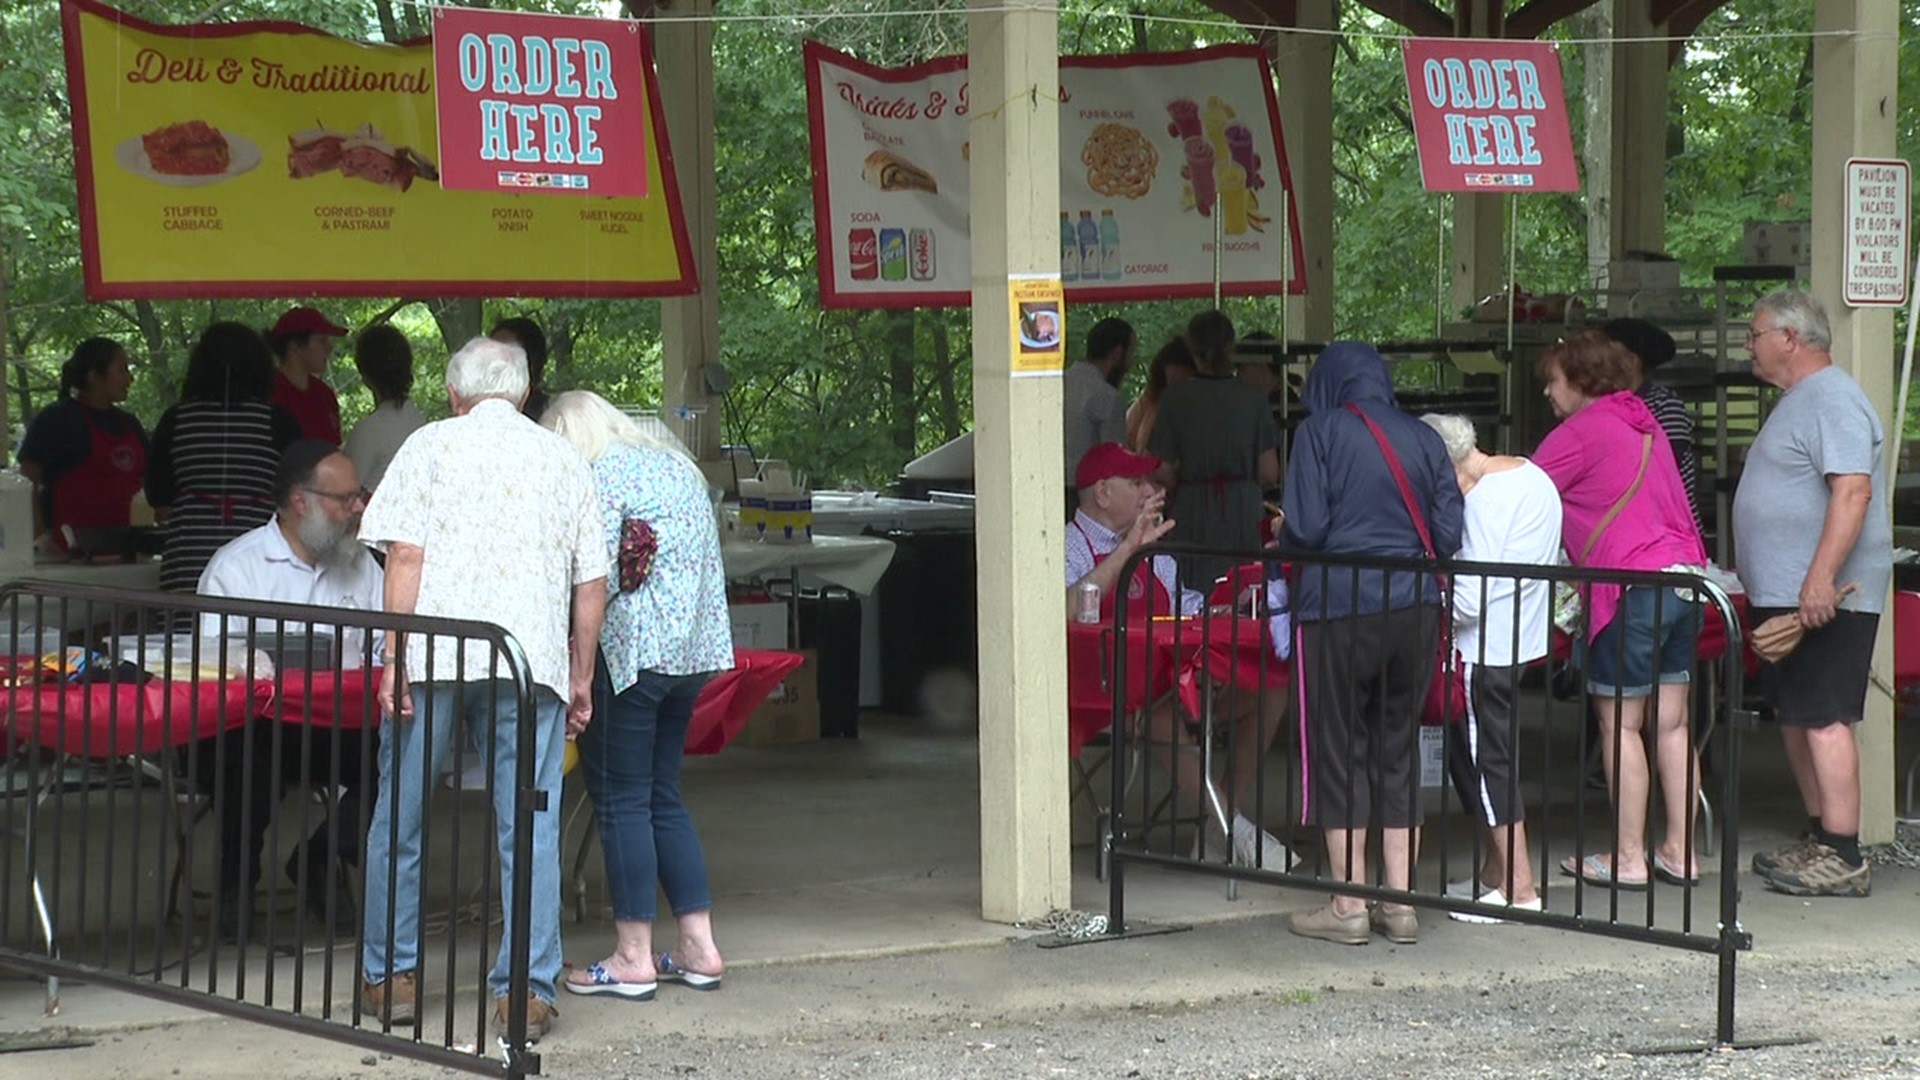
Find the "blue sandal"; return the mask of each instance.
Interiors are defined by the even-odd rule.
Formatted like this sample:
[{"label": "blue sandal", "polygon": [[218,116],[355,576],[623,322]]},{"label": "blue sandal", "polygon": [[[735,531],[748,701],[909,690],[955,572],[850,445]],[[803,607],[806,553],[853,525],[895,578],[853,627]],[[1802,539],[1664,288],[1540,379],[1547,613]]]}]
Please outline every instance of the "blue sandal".
[{"label": "blue sandal", "polygon": [[722,976],[702,974],[679,967],[673,960],[670,953],[661,953],[656,965],[659,980],[663,982],[676,982],[681,983],[692,989],[704,991],[713,991],[721,988]]},{"label": "blue sandal", "polygon": [[585,996],[610,995],[633,1001],[651,1001],[656,995],[658,982],[625,982],[615,977],[601,963],[595,963],[581,969],[589,981],[583,983],[570,978],[564,981],[569,992]]}]

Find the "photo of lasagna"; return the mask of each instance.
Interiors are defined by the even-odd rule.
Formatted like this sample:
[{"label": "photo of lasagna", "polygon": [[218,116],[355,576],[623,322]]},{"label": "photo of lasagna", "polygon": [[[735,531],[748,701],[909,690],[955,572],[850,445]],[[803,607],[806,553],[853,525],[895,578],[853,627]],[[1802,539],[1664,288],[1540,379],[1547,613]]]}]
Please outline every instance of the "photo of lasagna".
[{"label": "photo of lasagna", "polygon": [[193,120],[164,126],[139,137],[152,172],[172,176],[212,176],[226,173],[231,165],[230,144],[221,131],[203,121]]}]

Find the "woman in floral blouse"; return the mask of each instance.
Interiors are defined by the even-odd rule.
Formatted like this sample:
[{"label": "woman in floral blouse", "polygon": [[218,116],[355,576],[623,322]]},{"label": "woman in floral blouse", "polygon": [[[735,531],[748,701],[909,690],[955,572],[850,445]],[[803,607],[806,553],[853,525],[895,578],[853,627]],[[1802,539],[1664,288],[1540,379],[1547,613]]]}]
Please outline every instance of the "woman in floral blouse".
[{"label": "woman in floral blouse", "polygon": [[[613,954],[574,973],[567,985],[571,992],[650,1000],[659,981],[677,981],[697,989],[718,989],[724,965],[712,935],[708,876],[704,854],[679,790],[683,747],[697,697],[711,675],[734,664],[716,519],[705,479],[683,453],[645,433],[610,403],[591,392],[574,391],[555,396],[540,420],[579,449],[591,464],[602,501],[608,552],[615,557],[598,665],[595,719],[578,738],[588,789],[595,805],[618,936]],[[664,890],[678,924],[677,949],[655,953],[652,935],[657,893]]]}]

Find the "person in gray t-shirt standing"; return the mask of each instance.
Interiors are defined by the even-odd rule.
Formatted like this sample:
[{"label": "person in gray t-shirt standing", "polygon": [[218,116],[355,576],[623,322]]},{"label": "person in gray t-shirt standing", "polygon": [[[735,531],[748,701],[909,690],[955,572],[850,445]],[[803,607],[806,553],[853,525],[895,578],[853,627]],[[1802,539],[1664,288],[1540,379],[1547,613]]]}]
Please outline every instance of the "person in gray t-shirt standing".
[{"label": "person in gray t-shirt standing", "polygon": [[1109,442],[1127,443],[1126,400],[1118,388],[1131,368],[1136,338],[1132,327],[1123,319],[1108,317],[1096,323],[1086,337],[1086,358],[1069,366],[1063,375],[1063,411],[1064,473],[1069,517],[1077,508],[1077,493],[1071,488],[1075,471],[1082,457],[1094,446]]},{"label": "person in gray t-shirt standing", "polygon": [[1785,391],[1750,449],[1733,505],[1733,528],[1739,575],[1749,596],[1753,626],[1775,615],[1795,613],[1808,631],[1800,645],[1776,664],[1762,664],[1762,690],[1772,706],[1809,819],[1809,832],[1793,845],[1754,856],[1753,868],[1771,887],[1797,896],[1867,896],[1872,875],[1859,849],[1860,767],[1853,726],[1862,718],[1876,633],[1892,577],[1892,538],[1885,479],[1884,430],[1877,413],[1854,378],[1832,364],[1830,322],[1819,300],[1800,290],[1781,290],[1757,304],[1746,343],[1756,377]]}]

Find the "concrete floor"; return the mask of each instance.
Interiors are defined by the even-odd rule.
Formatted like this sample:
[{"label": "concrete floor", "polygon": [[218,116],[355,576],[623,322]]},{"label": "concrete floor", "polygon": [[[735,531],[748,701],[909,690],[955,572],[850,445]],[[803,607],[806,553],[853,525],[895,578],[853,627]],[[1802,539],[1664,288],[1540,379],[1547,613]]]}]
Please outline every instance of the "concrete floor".
[{"label": "concrete floor", "polygon": [[[734,747],[715,757],[689,759],[684,783],[711,865],[716,930],[733,974],[801,962],[836,961],[1000,944],[1028,933],[979,919],[977,756],[973,734],[965,726],[868,714],[861,739],[758,749]],[[1195,925],[1276,915],[1314,902],[1325,893],[1242,884],[1231,901],[1220,879],[1148,869],[1130,871],[1127,904],[1131,920]],[[0,980],[0,1031],[52,1025],[83,1028],[161,1023],[193,1017],[196,1013],[105,988],[67,983],[58,1018],[41,1017],[41,987],[28,979]],[[1800,823],[1776,739],[1748,738],[1744,847],[1752,851],[1783,841]],[[1875,899],[1864,904],[1805,905],[1748,888],[1749,911],[1778,909],[1780,935],[1793,935],[1796,922],[1843,934],[1848,918],[1869,911],[1904,919],[1911,909],[1882,902],[1882,895],[1911,897],[1914,874],[1893,870],[1877,878]],[[285,1008],[295,970],[302,972],[308,1012],[320,1011],[320,979],[333,968],[336,1004],[345,1007],[352,985],[352,949],[342,949],[333,959],[310,953],[300,965],[279,959],[271,981],[256,953],[249,1001],[270,991]],[[597,850],[587,858],[586,923],[575,923],[570,902],[562,923],[567,958],[582,964],[599,958],[611,942]],[[1094,879],[1089,817],[1076,805],[1074,907],[1105,912],[1108,891]],[[491,954],[472,927],[458,935],[463,985],[474,985],[481,962]],[[483,799],[443,792],[461,808],[462,832],[471,839],[487,836]],[[1553,857],[1572,849],[1568,803],[1555,800]],[[1718,879],[1710,876],[1695,900],[1695,918],[1711,928]],[[1661,924],[1679,918],[1678,890],[1660,889]],[[1575,892],[1556,877],[1549,903],[1556,910],[1570,910]],[[1287,757],[1277,751],[1268,761],[1276,808]],[[1431,913],[1422,922],[1434,936],[1470,932]],[[1465,829],[1454,814],[1451,865],[1462,867]],[[456,1027],[470,1033],[477,1004],[466,997],[457,1009]],[[1421,874],[1437,883],[1438,843],[1430,843]],[[1615,946],[1582,937],[1577,948],[1602,957]],[[17,903],[7,931],[10,940],[25,940]],[[566,855],[570,864],[585,818],[568,831]],[[1600,796],[1589,796],[1591,822],[1602,822]],[[206,978],[204,957],[191,970],[197,984]],[[567,809],[574,807],[576,782],[569,785]],[[1638,909],[1623,907],[1623,918],[1637,918]],[[230,965],[221,985],[232,987]]]}]

